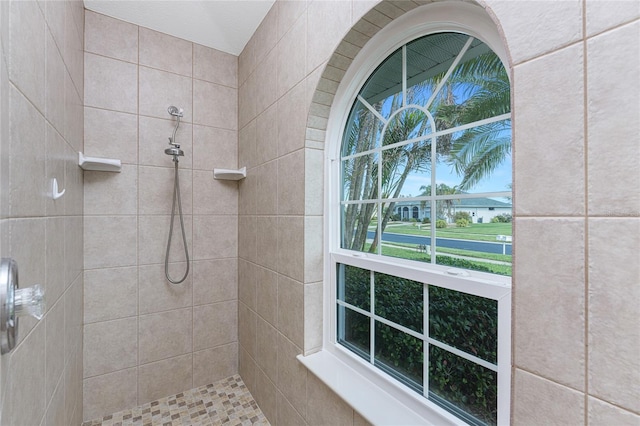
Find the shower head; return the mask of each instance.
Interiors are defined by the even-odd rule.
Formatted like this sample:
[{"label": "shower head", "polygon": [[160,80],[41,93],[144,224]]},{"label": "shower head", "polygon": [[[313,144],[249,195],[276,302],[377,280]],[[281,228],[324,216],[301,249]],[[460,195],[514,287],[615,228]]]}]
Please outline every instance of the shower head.
[{"label": "shower head", "polygon": [[167,110],[170,115],[177,117],[182,117],[183,115],[183,110],[184,109],[173,106],[169,106]]}]

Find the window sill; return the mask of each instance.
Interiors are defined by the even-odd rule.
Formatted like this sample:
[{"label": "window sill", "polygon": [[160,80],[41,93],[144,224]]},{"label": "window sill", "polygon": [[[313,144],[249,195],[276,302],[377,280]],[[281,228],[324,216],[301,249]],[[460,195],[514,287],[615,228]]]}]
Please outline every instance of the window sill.
[{"label": "window sill", "polygon": [[429,402],[417,401],[417,397],[404,395],[409,403],[404,402],[395,396],[395,390],[390,385],[388,390],[370,380],[358,371],[327,350],[323,350],[307,356],[298,355],[297,359],[309,370],[369,422],[374,425],[458,425],[465,424],[456,418],[435,408],[428,407]]}]

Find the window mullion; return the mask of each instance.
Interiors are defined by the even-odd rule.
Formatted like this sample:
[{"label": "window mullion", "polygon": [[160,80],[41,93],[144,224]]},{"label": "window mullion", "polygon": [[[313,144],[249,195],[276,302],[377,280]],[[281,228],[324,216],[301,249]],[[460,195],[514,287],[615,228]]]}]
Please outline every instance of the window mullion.
[{"label": "window mullion", "polygon": [[407,104],[407,52],[406,45],[402,45],[402,91],[403,97],[402,104],[405,108]]},{"label": "window mullion", "polygon": [[423,344],[423,396],[428,399],[429,393],[429,345],[428,340],[430,336],[429,333],[429,299],[428,292],[429,286],[425,283],[423,290],[423,333],[424,337]]},{"label": "window mullion", "polygon": [[370,310],[371,314],[370,321],[370,362],[373,366],[375,363],[375,307],[375,290],[374,271],[370,271]]}]

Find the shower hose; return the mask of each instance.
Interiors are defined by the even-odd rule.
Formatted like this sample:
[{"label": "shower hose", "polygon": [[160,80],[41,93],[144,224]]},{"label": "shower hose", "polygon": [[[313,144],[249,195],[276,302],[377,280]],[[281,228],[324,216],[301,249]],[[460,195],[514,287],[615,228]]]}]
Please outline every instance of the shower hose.
[{"label": "shower hose", "polygon": [[[173,200],[171,214],[171,218],[165,261],[165,275],[168,281],[174,284],[181,284],[187,277],[189,272],[190,264],[189,256],[185,231],[181,202],[178,167],[178,161],[174,160],[175,166],[175,176],[174,183]],[[175,214],[176,200],[177,199],[181,229],[186,259],[186,270],[183,277],[177,280],[172,279],[169,273],[169,257],[172,238]]]}]

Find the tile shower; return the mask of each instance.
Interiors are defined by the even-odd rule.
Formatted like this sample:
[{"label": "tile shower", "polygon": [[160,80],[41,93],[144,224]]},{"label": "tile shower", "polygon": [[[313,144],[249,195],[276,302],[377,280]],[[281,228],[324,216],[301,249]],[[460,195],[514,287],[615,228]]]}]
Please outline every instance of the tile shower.
[{"label": "tile shower", "polygon": [[[277,1],[239,58],[91,12],[79,1],[32,1],[0,1],[0,179],[0,253],[21,263],[21,281],[45,283],[49,305],[43,321],[22,321],[20,343],[13,353],[2,356],[0,370],[0,424],[74,424],[148,403],[239,374],[272,424],[364,424],[363,418],[296,362],[295,355],[317,349],[321,343],[322,252],[322,168],[325,122],[345,61],[379,28],[419,2],[383,2],[370,12],[376,1]],[[499,24],[511,55],[514,90],[516,246],[514,286],[514,422],[638,423],[638,392],[628,371],[638,365],[631,324],[638,271],[634,255],[640,251],[636,164],[637,86],[609,86],[612,81],[633,81],[640,66],[637,50],[640,10],[637,2],[566,1],[540,2],[484,1]],[[163,152],[174,125],[165,109],[172,104],[184,108],[186,114],[177,136],[186,152],[180,168],[194,272],[181,290],[155,285],[163,282],[162,260],[170,206],[172,165]],[[78,152],[123,160],[122,174],[82,173],[76,165]],[[212,168],[248,166],[248,178],[238,184],[213,181]],[[67,193],[54,202],[41,187],[55,176]],[[549,249],[542,254],[532,243],[543,237]],[[539,334],[539,311],[550,321]],[[611,353],[624,368],[610,369]],[[609,234],[622,235],[611,251]],[[172,267],[181,269],[178,246]],[[536,38],[521,30],[537,27]],[[328,72],[323,67],[335,49]],[[340,40],[354,24],[355,32]]]},{"label": "tile shower", "polygon": [[[122,159],[122,173],[85,172],[84,201],[85,326],[84,331],[84,419],[90,419],[153,401],[165,396],[218,381],[238,373],[237,312],[237,182],[213,180],[212,168],[235,168],[237,163],[237,57],[86,10],[85,19],[85,154],[93,156]],[[183,285],[169,285],[164,276],[164,258],[169,226],[173,185],[174,162],[164,152],[176,121],[166,112],[169,103],[185,110],[175,138],[185,152],[179,163],[180,182],[188,248],[192,261],[192,271]],[[185,268],[179,221],[176,217],[169,269],[173,276],[181,276]]]}]

